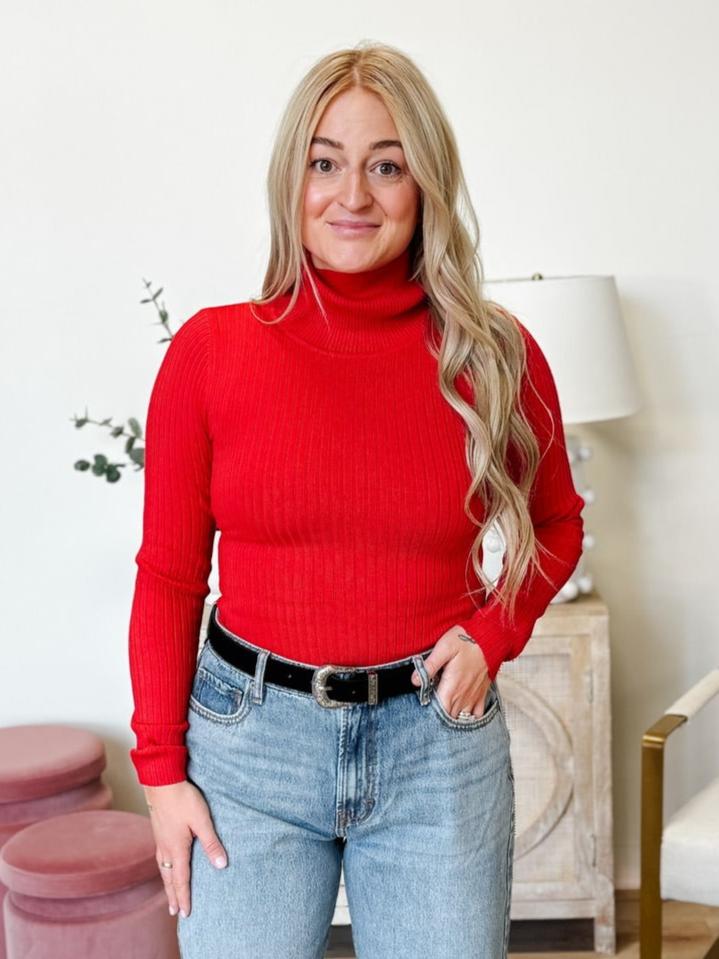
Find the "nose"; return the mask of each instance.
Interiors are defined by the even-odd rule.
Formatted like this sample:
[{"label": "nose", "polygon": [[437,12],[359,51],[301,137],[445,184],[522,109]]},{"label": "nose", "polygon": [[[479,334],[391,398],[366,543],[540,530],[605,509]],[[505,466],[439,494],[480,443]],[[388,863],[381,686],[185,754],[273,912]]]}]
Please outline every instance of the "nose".
[{"label": "nose", "polygon": [[339,199],[343,206],[350,210],[358,210],[372,204],[372,196],[367,183],[366,176],[362,170],[347,172],[343,178],[341,189],[341,194]]}]

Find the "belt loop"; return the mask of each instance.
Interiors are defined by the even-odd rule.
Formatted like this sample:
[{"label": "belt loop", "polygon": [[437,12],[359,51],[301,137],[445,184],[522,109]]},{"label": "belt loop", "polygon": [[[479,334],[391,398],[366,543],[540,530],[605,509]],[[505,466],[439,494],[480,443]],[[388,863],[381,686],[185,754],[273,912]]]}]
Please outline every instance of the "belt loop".
[{"label": "belt loop", "polygon": [[263,699],[264,687],[264,677],[267,659],[269,659],[270,651],[266,649],[258,650],[254,676],[252,682],[252,699],[253,703],[261,703]]},{"label": "belt loop", "polygon": [[412,661],[421,678],[421,684],[420,688],[417,692],[420,704],[424,706],[429,704],[432,684],[425,666],[424,659],[421,654],[412,655]]}]

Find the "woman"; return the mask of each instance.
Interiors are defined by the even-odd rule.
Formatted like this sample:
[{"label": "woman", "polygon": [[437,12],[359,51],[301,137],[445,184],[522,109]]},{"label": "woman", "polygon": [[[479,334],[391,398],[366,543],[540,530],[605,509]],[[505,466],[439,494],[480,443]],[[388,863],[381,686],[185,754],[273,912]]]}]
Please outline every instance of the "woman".
[{"label": "woman", "polygon": [[[130,654],[137,746],[130,753],[150,805],[159,865],[184,957],[323,957],[343,866],[355,947],[360,958],[506,956],[514,842],[514,793],[509,734],[495,680],[502,662],[519,656],[537,620],[576,565],[581,551],[583,501],[572,484],[553,377],[535,340],[515,317],[482,297],[477,229],[450,127],[426,79],[406,56],[389,46],[369,44],[323,57],[298,85],[280,126],[269,172],[271,248],[262,299],[201,310],[184,323],[168,347],[151,395],[146,434],[144,530],[130,624]],[[215,533],[219,529],[220,593],[199,658],[196,653]],[[506,544],[503,574],[494,585],[482,570],[481,536],[496,520]],[[456,212],[461,200],[469,212],[474,240]]]}]

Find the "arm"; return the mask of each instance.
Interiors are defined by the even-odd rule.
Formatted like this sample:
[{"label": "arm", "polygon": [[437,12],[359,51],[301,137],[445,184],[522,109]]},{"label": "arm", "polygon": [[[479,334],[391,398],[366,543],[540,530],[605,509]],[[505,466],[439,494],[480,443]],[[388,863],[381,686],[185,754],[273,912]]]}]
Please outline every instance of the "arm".
[{"label": "arm", "polygon": [[185,322],[171,340],[157,374],[148,406],[145,450],[143,532],[142,542],[136,557],[137,571],[129,627],[129,656],[134,708],[130,724],[136,736],[136,747],[129,751],[141,784],[162,785],[185,780],[187,715],[188,699],[195,670],[203,606],[207,595],[215,526],[210,507],[211,445],[206,412],[206,395],[210,354],[210,314],[201,310]]},{"label": "arm", "polygon": [[555,586],[549,585],[539,572],[530,569],[517,596],[516,615],[513,624],[495,598],[482,606],[468,619],[457,624],[481,647],[488,665],[489,679],[494,679],[503,661],[518,657],[530,638],[536,621],[544,613],[552,599],[569,578],[581,555],[583,535],[583,520],[581,514],[585,502],[574,487],[566,447],[559,401],[554,379],[546,359],[535,339],[520,322],[527,346],[527,371],[542,399],[551,412],[551,419],[533,390],[523,381],[523,405],[539,443],[541,459],[530,496],[529,509],[538,542],[551,550],[555,557],[539,554],[539,564]]}]

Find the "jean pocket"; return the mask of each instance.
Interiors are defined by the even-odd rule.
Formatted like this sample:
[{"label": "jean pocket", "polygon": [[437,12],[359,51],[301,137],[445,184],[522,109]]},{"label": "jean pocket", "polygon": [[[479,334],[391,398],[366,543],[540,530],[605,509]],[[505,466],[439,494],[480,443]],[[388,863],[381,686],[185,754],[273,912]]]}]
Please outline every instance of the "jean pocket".
[{"label": "jean pocket", "polygon": [[225,725],[233,725],[238,723],[248,714],[251,704],[251,698],[248,684],[252,680],[248,676],[248,683],[233,681],[230,677],[217,675],[212,669],[200,663],[197,667],[193,681],[189,702],[190,710],[210,721]]},{"label": "jean pocket", "polygon": [[490,723],[499,712],[499,702],[494,681],[492,681],[485,696],[484,711],[480,717],[474,715],[470,718],[453,717],[446,708],[440,699],[437,686],[432,686],[430,701],[435,714],[444,725],[454,730],[471,731],[481,729]]}]

